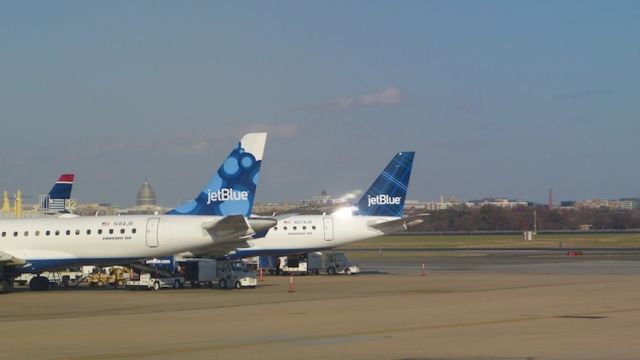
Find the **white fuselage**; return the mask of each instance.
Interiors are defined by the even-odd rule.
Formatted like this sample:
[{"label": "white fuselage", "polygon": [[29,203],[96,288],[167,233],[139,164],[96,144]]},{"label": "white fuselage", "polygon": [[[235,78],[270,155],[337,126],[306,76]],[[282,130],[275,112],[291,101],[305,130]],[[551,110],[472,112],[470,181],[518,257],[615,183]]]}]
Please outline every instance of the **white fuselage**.
[{"label": "white fuselage", "polygon": [[0,220],[0,251],[25,261],[21,271],[32,272],[83,264],[102,264],[117,263],[124,260],[137,259],[170,255],[190,249],[197,249],[212,245],[214,241],[211,236],[202,226],[205,222],[219,221],[222,217],[212,216],[144,215],[132,215],[128,216],[110,216]]},{"label": "white fuselage", "polygon": [[250,247],[242,249],[238,249],[237,254],[243,256],[274,254],[292,254],[332,248],[349,243],[383,235],[381,231],[371,228],[370,225],[376,224],[399,219],[399,217],[345,215],[300,215],[279,220],[276,226],[270,229],[264,237],[248,241]]}]

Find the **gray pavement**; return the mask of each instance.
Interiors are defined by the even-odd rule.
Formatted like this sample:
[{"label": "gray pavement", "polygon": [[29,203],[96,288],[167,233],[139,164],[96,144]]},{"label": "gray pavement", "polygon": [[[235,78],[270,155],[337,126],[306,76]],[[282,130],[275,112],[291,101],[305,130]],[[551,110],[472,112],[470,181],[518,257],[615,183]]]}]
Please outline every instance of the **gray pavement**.
[{"label": "gray pavement", "polygon": [[[82,289],[37,292],[23,291],[0,297],[0,352],[2,358],[51,359],[244,359],[248,358],[363,359],[638,359],[640,352],[640,280],[637,255],[622,253],[569,257],[558,253],[484,252],[424,254],[353,254],[365,272],[354,276],[301,276],[295,278],[295,292],[288,292],[289,278],[272,276],[254,290],[181,289],[152,292],[130,292],[122,290]],[[427,264],[427,276],[419,275],[422,262]]]}]

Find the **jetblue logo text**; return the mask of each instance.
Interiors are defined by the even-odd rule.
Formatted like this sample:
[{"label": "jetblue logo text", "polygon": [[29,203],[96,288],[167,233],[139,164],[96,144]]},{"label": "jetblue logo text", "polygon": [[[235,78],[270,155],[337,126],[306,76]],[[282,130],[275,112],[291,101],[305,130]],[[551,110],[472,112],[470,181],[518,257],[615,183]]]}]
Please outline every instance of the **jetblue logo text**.
[{"label": "jetblue logo text", "polygon": [[207,199],[207,204],[211,204],[211,202],[222,201],[247,200],[248,200],[250,194],[246,191],[235,191],[229,188],[224,188],[213,192],[209,188]]},{"label": "jetblue logo text", "polygon": [[401,197],[392,197],[386,194],[382,195],[377,195],[373,197],[369,195],[368,198],[368,205],[369,207],[373,205],[400,205],[401,201]]}]

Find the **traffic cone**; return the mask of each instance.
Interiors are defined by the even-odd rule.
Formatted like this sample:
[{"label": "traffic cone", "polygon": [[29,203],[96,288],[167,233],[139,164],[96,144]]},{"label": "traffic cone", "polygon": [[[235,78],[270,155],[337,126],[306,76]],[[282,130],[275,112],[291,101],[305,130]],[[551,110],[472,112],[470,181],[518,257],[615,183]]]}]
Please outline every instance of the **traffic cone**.
[{"label": "traffic cone", "polygon": [[426,276],[427,272],[426,274],[426,267],[424,263],[423,262],[421,272],[421,276]]},{"label": "traffic cone", "polygon": [[289,289],[288,287],[288,292],[291,293],[295,292],[295,285],[294,281],[293,274],[290,276]]},{"label": "traffic cone", "polygon": [[264,281],[264,269],[262,268],[260,268],[259,275],[259,281],[262,282]]}]

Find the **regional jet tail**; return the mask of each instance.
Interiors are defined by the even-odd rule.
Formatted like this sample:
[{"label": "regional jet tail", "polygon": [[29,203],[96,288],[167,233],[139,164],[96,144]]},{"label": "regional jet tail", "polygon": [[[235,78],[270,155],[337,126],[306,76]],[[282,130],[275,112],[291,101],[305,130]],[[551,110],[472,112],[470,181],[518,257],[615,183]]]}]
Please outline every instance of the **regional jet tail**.
[{"label": "regional jet tail", "polygon": [[415,152],[399,152],[394,157],[359,201],[357,205],[359,214],[367,216],[402,216],[414,157]]},{"label": "regional jet tail", "polygon": [[252,208],[255,197],[267,133],[249,133],[242,138],[207,184],[195,198],[171,210],[166,214],[191,215],[215,215],[219,216],[240,215],[247,217],[251,215]]},{"label": "regional jet tail", "polygon": [[74,180],[74,174],[63,174],[58,179],[48,194],[42,202],[42,209],[47,213],[62,213],[66,211],[66,202],[70,199]]}]

